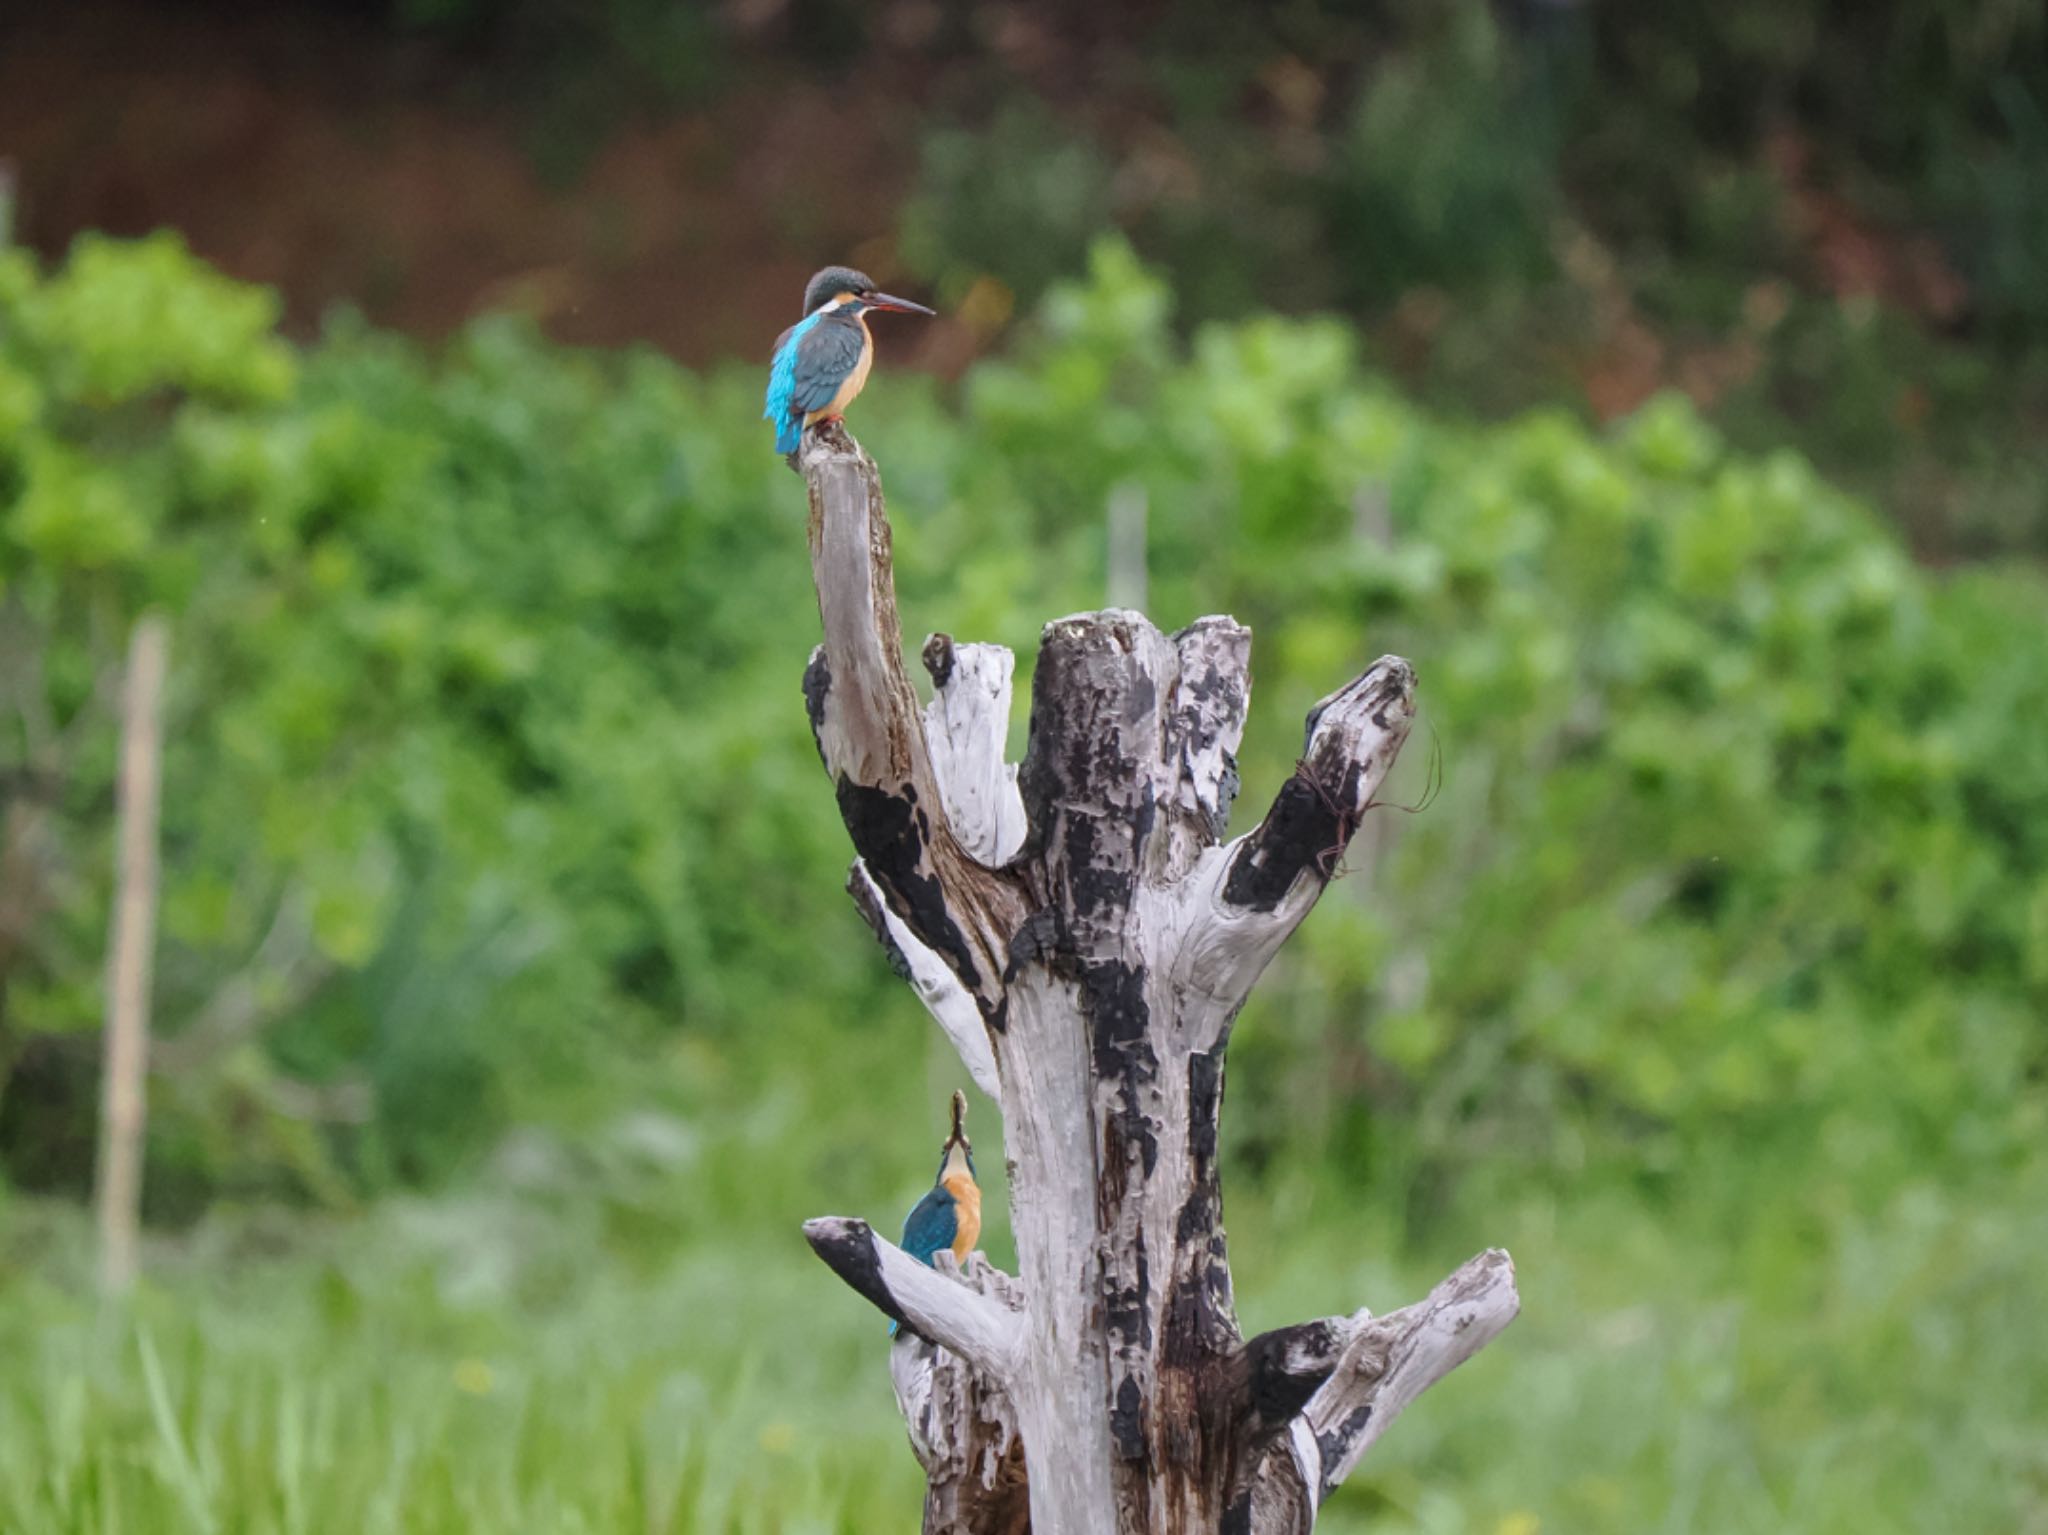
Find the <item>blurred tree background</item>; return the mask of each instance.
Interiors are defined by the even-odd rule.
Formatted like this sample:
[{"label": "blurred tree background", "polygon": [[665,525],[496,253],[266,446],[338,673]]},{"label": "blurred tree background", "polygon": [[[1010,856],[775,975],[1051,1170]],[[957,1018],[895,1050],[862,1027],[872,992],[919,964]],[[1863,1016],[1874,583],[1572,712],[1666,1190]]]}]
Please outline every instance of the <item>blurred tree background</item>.
[{"label": "blurred tree background", "polygon": [[1546,403],[1610,421],[1667,388],[1685,393],[1740,447],[1794,446],[1897,518],[1918,553],[1942,560],[2048,547],[2048,14],[2026,0],[1750,0],[1647,6],[1612,0],[1321,0],[1283,5],[1164,0],[1110,7],[1064,0],[294,0],[94,0],[0,23],[0,152],[22,162],[21,237],[53,260],[85,229],[137,236],[170,224],[230,274],[279,286],[302,338],[339,302],[407,331],[442,337],[480,313],[517,308],[572,343],[652,342],[693,365],[761,354],[825,252],[937,292],[950,320],[916,343],[923,366],[957,377],[1113,226],[1172,278],[1183,325],[1271,310],[1349,314],[1372,362],[1436,408],[1492,419]]},{"label": "blurred tree background", "polygon": [[[758,357],[818,260],[849,255],[938,296],[943,322],[893,328],[856,424],[888,476],[907,624],[1034,650],[1040,622],[1103,600],[1107,502],[1144,494],[1154,618],[1232,611],[1258,634],[1245,805],[1265,803],[1305,708],[1380,650],[1416,659],[1425,713],[1385,809],[1244,1019],[1227,1122],[1231,1225],[1248,1327],[1402,1298],[1481,1244],[1505,1242],[1523,1264],[1525,1319],[1485,1360],[1418,1409],[1328,1513],[1338,1530],[2048,1529],[2038,1264],[2048,1245],[2048,269],[2048,23],[2021,4],[1138,6],[398,0],[301,8],[83,6],[0,47],[0,151],[19,161],[18,248],[0,250],[0,1341],[0,1524],[9,1529],[864,1531],[902,1525],[918,1495],[869,1324],[794,1240],[799,1219],[835,1209],[891,1223],[918,1193],[956,1069],[838,890],[847,852],[795,690],[814,632],[798,489],[762,435]],[[83,1285],[112,850],[113,691],[130,623],[152,608],[173,622],[144,1290],[132,1330],[105,1327]]]}]

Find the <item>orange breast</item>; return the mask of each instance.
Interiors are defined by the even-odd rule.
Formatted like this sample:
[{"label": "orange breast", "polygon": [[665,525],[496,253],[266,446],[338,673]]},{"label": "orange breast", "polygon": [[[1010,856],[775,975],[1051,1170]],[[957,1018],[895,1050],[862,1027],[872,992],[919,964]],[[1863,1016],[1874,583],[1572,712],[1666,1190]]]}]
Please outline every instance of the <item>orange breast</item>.
[{"label": "orange breast", "polygon": [[955,1201],[957,1227],[952,1249],[957,1260],[963,1263],[977,1245],[981,1231],[981,1196],[978,1186],[966,1175],[953,1175],[944,1180],[945,1186]]},{"label": "orange breast", "polygon": [[866,322],[864,318],[859,321],[863,334],[863,343],[860,358],[823,411],[813,412],[807,419],[807,423],[821,418],[839,416],[863,389],[871,369],[875,349]]}]

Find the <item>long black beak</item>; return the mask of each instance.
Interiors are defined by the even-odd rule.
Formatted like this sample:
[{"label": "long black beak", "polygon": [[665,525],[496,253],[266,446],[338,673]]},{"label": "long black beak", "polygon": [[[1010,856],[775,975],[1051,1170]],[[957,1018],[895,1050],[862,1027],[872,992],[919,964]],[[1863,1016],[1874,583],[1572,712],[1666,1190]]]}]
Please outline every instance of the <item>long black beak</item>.
[{"label": "long black beak", "polygon": [[888,312],[902,312],[933,317],[935,311],[919,304],[904,299],[881,293],[872,293],[865,297],[863,303],[866,308]]}]

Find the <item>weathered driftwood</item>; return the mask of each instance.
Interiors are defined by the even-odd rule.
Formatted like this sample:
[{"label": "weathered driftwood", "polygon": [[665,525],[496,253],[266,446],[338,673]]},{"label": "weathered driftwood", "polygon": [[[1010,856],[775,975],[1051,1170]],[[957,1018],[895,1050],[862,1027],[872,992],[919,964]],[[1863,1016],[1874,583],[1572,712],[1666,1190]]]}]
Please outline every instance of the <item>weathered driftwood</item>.
[{"label": "weathered driftwood", "polygon": [[1004,763],[1013,660],[1005,649],[932,637],[922,654],[935,693],[922,709],[904,665],[880,478],[868,458],[837,423],[807,435],[799,460],[811,493],[810,542],[824,633],[803,684],[812,725],[858,857],[848,886],[877,936],[1004,1115],[1011,1216],[1021,1273],[923,1267],[856,1219],[824,1218],[805,1227],[814,1249],[857,1292],[903,1325],[890,1368],[928,1482],[927,1535],[1107,1535],[1308,1532],[1319,1505],[1413,1398],[1500,1332],[1519,1305],[1506,1253],[1480,1254],[1419,1304],[1377,1319],[1364,1310],[1243,1339],[1236,1324],[1221,1216],[1218,1128],[1229,1028],[1260,972],[1321,894],[1410,728],[1415,680],[1407,662],[1384,657],[1310,712],[1300,764],[1256,829],[1223,842],[1249,694],[1249,631],[1226,617],[1207,617],[1170,637],[1128,610],[1073,615],[1045,628],[1033,690],[1027,753],[1019,769]]}]

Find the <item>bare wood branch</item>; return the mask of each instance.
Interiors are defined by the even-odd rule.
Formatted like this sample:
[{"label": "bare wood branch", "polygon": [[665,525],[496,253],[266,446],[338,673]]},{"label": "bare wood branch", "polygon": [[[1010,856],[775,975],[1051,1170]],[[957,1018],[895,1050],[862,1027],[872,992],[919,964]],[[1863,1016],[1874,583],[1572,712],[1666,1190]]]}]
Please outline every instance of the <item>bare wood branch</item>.
[{"label": "bare wood branch", "polygon": [[1512,1261],[1504,1251],[1490,1250],[1475,1257],[1438,1285],[1424,1301],[1378,1318],[1365,1311],[1307,1326],[1326,1329],[1323,1346],[1306,1350],[1318,1369],[1328,1360],[1330,1345],[1342,1345],[1326,1380],[1260,1462],[1252,1482],[1235,1497],[1225,1529],[1250,1535],[1309,1535],[1319,1507],[1413,1400],[1500,1334],[1520,1309]]},{"label": "bare wood branch", "polygon": [[1006,1384],[1013,1377],[1021,1351],[1024,1328],[1019,1316],[999,1301],[964,1283],[959,1275],[927,1267],[875,1233],[867,1223],[852,1217],[822,1217],[805,1222],[805,1236],[818,1256],[851,1287],[885,1315],[967,1360],[973,1367]]},{"label": "bare wood branch", "polygon": [[1372,796],[1405,741],[1413,716],[1414,672],[1405,660],[1382,657],[1357,679],[1322,700],[1308,716],[1302,758],[1261,825],[1236,846],[1220,892],[1222,901],[1247,910],[1273,912],[1284,906],[1307,878],[1319,886],[1330,877]]},{"label": "bare wood branch", "polygon": [[1251,631],[1227,616],[1210,615],[1172,636],[1177,662],[1167,727],[1167,751],[1178,778],[1167,804],[1168,829],[1173,833],[1164,856],[1154,860],[1155,876],[1172,881],[1183,877],[1199,853],[1221,842],[1239,785],[1236,756],[1249,710]]},{"label": "bare wood branch", "polygon": [[1367,1312],[1354,1317],[1329,1318],[1262,1333],[1229,1353],[1213,1371],[1213,1386],[1204,1394],[1209,1420],[1215,1424],[1224,1495],[1221,1529],[1232,1532],[1250,1531],[1255,1494],[1268,1521],[1291,1507],[1298,1524],[1275,1526],[1306,1531],[1313,1523],[1313,1501],[1306,1493],[1312,1483],[1303,1478],[1294,1489],[1299,1495],[1283,1504],[1277,1496],[1284,1483],[1266,1470],[1270,1450],[1285,1437],[1303,1434],[1313,1452],[1313,1435],[1307,1433],[1304,1408],[1339,1367]]},{"label": "bare wood branch", "polygon": [[921,656],[935,691],[923,714],[927,744],[952,831],[978,862],[993,868],[1007,864],[1024,841],[1026,822],[1015,767],[1004,760],[1011,710],[1014,657],[1006,647],[982,643],[956,643],[948,634],[934,633],[925,642]]},{"label": "bare wood branch", "polygon": [[1314,1431],[1322,1459],[1321,1500],[1338,1486],[1412,1401],[1499,1335],[1520,1311],[1513,1261],[1504,1250],[1491,1249],[1473,1258],[1438,1285],[1424,1301],[1362,1324],[1331,1379],[1312,1399],[1304,1415]]},{"label": "bare wood branch", "polygon": [[821,756],[835,782],[840,812],[856,849],[891,908],[919,940],[942,957],[990,1020],[1001,1016],[1003,964],[1009,937],[1025,915],[1015,886],[981,865],[954,834],[928,748],[917,698],[903,666],[901,633],[894,593],[889,530],[876,466],[836,422],[807,432],[799,455],[810,493],[809,539],[824,638],[805,676],[805,698]]},{"label": "bare wood branch", "polygon": [[975,1002],[941,958],[919,940],[889,906],[861,860],[856,860],[849,870],[847,891],[887,954],[893,969],[912,986],[921,1001],[955,1048],[971,1079],[992,1099],[1001,1099],[1001,1083],[986,1024]]},{"label": "bare wood branch", "polygon": [[1308,717],[1303,755],[1259,827],[1205,857],[1181,888],[1184,931],[1175,960],[1175,978],[1189,995],[1203,1000],[1199,1020],[1191,1020],[1191,1046],[1200,1051],[1225,1040],[1230,1023],[1272,956],[1313,907],[1336,870],[1367,808],[1405,741],[1413,719],[1415,678],[1412,668],[1398,657],[1382,657],[1354,681],[1321,701]]}]

